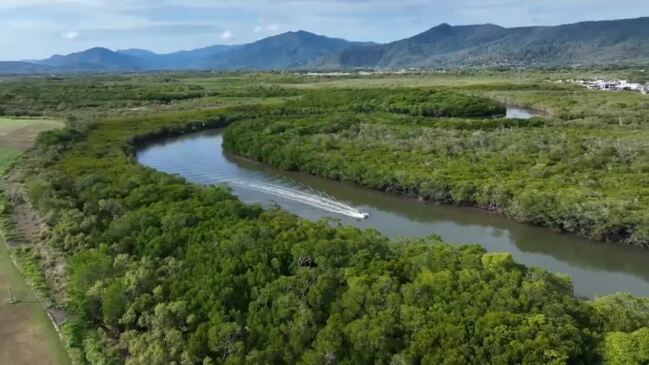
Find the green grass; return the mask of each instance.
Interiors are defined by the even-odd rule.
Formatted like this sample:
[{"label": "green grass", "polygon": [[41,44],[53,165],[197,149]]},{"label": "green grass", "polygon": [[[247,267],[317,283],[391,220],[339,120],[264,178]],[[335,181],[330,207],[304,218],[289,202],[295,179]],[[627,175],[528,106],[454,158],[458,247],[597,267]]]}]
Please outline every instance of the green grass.
[{"label": "green grass", "polygon": [[0,147],[0,176],[2,176],[3,172],[5,166],[9,165],[20,153],[21,152],[15,149]]},{"label": "green grass", "polygon": [[[20,273],[11,261],[4,242],[0,242],[0,323],[2,323],[2,331],[0,331],[0,363],[5,364],[25,365],[40,364],[70,364],[69,360],[63,344],[58,337],[45,312],[30,288],[28,287]],[[18,301],[15,305],[8,302],[8,293],[10,287]]]},{"label": "green grass", "polygon": [[[64,347],[38,299],[10,258],[10,254],[2,237],[0,237],[0,321],[2,328],[0,332],[0,364],[14,364],[19,365],[46,364],[62,365],[71,364]],[[0,118],[0,178],[4,175],[6,169],[13,160],[19,156],[25,145],[21,144],[8,147],[3,143],[2,137],[11,136],[24,129],[29,140],[36,130],[55,128],[63,124],[55,120],[33,119],[16,119]],[[44,279],[28,252],[22,249],[17,249],[14,253],[17,260],[22,266],[23,272],[29,275],[30,280],[37,290],[44,290],[45,286]],[[9,291],[10,287],[17,302],[13,304],[9,303]],[[0,200],[0,212],[4,211],[4,203]]]},{"label": "green grass", "polygon": [[5,136],[11,133],[24,128],[32,128],[35,126],[40,126],[45,127],[50,129],[57,128],[62,126],[62,122],[58,120],[47,119],[37,118],[14,118],[0,117],[0,136]]}]

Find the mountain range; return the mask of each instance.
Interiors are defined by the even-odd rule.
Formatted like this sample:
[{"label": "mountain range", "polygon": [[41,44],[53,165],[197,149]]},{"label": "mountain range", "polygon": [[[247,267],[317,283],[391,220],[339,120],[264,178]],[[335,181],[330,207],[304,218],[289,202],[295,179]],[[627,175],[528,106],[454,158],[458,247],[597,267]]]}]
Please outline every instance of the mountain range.
[{"label": "mountain range", "polygon": [[134,49],[113,51],[105,48],[94,48],[66,55],[56,55],[44,60],[0,62],[0,74],[13,74],[75,72],[108,72],[170,70],[258,70],[378,68],[382,69],[415,68],[431,69],[435,68],[512,66],[546,67],[584,65],[649,65],[649,17],[632,19],[584,22],[566,25],[507,28],[491,24],[456,26],[441,24],[413,37],[385,44],[366,42],[353,42],[342,39],[332,38],[303,31],[289,32],[243,45],[217,45],[199,49],[165,54],[159,54],[143,49]]}]

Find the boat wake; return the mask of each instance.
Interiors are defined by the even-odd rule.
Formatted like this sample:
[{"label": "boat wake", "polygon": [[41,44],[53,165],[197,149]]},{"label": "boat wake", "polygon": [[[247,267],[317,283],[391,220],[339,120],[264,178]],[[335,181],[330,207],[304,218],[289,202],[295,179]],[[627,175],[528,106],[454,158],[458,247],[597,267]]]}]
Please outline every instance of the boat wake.
[{"label": "boat wake", "polygon": [[368,219],[369,213],[361,210],[339,200],[323,192],[317,191],[309,187],[305,187],[310,191],[305,191],[281,186],[241,179],[225,180],[225,183],[242,188],[256,191],[295,201],[333,213],[339,214],[358,219]]}]

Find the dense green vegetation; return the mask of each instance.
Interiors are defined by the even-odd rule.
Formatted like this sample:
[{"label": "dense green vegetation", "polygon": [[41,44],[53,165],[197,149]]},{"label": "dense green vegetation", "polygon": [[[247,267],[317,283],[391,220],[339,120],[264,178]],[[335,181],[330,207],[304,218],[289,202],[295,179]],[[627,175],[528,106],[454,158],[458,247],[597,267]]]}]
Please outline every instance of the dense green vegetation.
[{"label": "dense green vegetation", "polygon": [[[374,231],[363,231],[327,221],[309,222],[287,213],[243,204],[223,187],[200,187],[135,164],[132,154],[136,145],[160,135],[180,134],[194,129],[229,125],[225,141],[232,150],[287,169],[298,169],[334,178],[361,182],[371,187],[425,196],[431,199],[468,204],[487,204],[528,214],[553,211],[558,203],[567,212],[574,203],[590,214],[589,207],[606,207],[608,221],[620,214],[622,222],[639,226],[647,191],[639,183],[646,173],[636,161],[644,135],[641,127],[616,127],[603,121],[533,120],[526,121],[491,118],[504,110],[497,103],[468,94],[509,94],[517,87],[497,85],[461,89],[319,90],[288,89],[295,76],[276,76],[281,86],[267,85],[272,76],[262,75],[263,87],[252,87],[250,75],[224,81],[219,77],[194,80],[178,76],[178,84],[196,83],[209,92],[225,84],[221,101],[232,95],[256,100],[269,91],[271,97],[292,97],[287,103],[174,112],[96,119],[77,115],[66,129],[42,134],[35,149],[26,156],[14,172],[32,204],[50,228],[44,244],[66,261],[65,285],[50,288],[69,317],[64,330],[76,364],[201,364],[286,363],[332,364],[595,363],[640,363],[649,361],[649,300],[621,294],[589,301],[575,298],[569,278],[518,265],[507,253],[487,253],[478,246],[454,246],[433,237],[392,242]],[[636,200],[623,207],[631,214],[621,215],[617,203],[634,188]],[[30,110],[28,97],[22,95],[12,109]],[[82,94],[71,108],[102,109],[107,106],[86,107]],[[55,114],[54,103],[42,103],[39,110]],[[536,190],[516,197],[514,188],[529,189],[532,182]],[[536,199],[556,193],[569,200]],[[522,196],[542,207],[521,206]],[[554,225],[539,214],[532,222]],[[616,175],[629,160],[624,179]],[[631,237],[645,237],[635,228]],[[583,176],[591,176],[589,182],[578,183]],[[584,196],[578,189],[592,189]]]},{"label": "dense green vegetation", "polygon": [[[154,102],[167,103],[172,100],[197,98],[205,95],[205,91],[198,86],[178,85],[174,83],[172,79],[166,79],[155,88],[147,87],[146,82],[139,85],[121,82],[121,77],[106,77],[105,80],[87,79],[70,80],[54,78],[44,79],[28,83],[16,81],[3,85],[4,91],[0,93],[0,102],[3,106],[4,114],[11,115],[39,114],[44,110],[51,110],[64,111],[68,109],[93,108],[104,106],[108,108],[133,107],[142,105],[146,102]],[[29,109],[24,109],[20,107],[27,104]],[[44,93],[40,93],[39,90],[48,90]]]},{"label": "dense green vegetation", "polygon": [[506,114],[506,107],[488,99],[471,97],[463,94],[448,92],[441,92],[434,90],[407,89],[402,91],[374,89],[372,90],[345,90],[333,92],[327,91],[314,91],[306,94],[298,102],[290,104],[283,109],[283,111],[295,111],[299,113],[307,112],[318,114],[329,114],[332,110],[367,113],[372,112],[386,112],[413,116],[436,117],[488,117]]},{"label": "dense green vegetation", "polygon": [[169,104],[211,98],[211,102],[224,103],[223,99],[228,100],[245,97],[255,97],[262,98],[292,96],[297,92],[271,85],[267,86],[247,82],[247,76],[236,81],[224,76],[220,81],[228,87],[226,91],[219,88],[220,84],[207,88],[197,83],[184,82],[185,78],[194,74],[152,74],[129,76],[115,75],[36,78],[28,82],[24,79],[8,79],[0,84],[0,115],[18,116],[31,115],[77,115],[82,111],[104,112],[149,111],[153,109],[168,108]]},{"label": "dense green vegetation", "polygon": [[[438,202],[477,206],[501,212],[519,221],[542,225],[599,239],[645,246],[649,246],[649,157],[643,119],[636,119],[635,126],[611,128],[606,119],[597,120],[599,128],[574,126],[561,121],[530,120],[418,118],[400,116],[404,109],[395,105],[395,100],[401,100],[413,110],[420,110],[407,114],[458,117],[488,115],[494,112],[489,105],[474,100],[475,111],[443,93],[433,93],[393,90],[380,95],[377,90],[331,91],[315,92],[264,115],[235,125],[226,132],[225,147],[239,154],[286,169],[297,170],[334,179],[355,182],[372,188],[416,196]],[[440,104],[434,113],[425,113],[431,103],[419,104],[422,94]],[[368,97],[372,102],[362,103],[356,99]],[[461,115],[460,110],[466,110],[468,115]]]},{"label": "dense green vegetation", "polygon": [[[182,121],[207,120],[223,124],[244,117],[241,112],[231,111],[100,122],[84,135],[72,130],[44,134],[28,165],[30,169],[29,195],[53,228],[49,244],[69,256],[65,307],[73,319],[65,328],[79,363],[119,363],[125,361],[132,364],[202,363],[367,363],[396,361],[403,363],[555,363],[599,361],[599,351],[645,340],[644,333],[634,331],[649,324],[649,318],[642,317],[644,301],[602,306],[600,316],[591,305],[573,298],[569,280],[515,264],[509,254],[487,254],[478,246],[458,247],[440,243],[435,239],[391,242],[372,231],[330,226],[327,222],[310,223],[280,211],[264,211],[257,207],[244,205],[222,188],[193,186],[134,164],[122,149],[132,136],[176,124],[168,131],[191,129]],[[628,325],[618,329],[618,318],[629,318]],[[603,330],[620,331],[604,337]]]}]

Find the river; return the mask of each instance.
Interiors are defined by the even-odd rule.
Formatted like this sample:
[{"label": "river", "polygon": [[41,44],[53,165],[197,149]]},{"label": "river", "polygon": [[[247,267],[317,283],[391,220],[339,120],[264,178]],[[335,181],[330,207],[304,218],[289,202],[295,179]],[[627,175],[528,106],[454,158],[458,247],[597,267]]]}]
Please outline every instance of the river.
[{"label": "river", "polygon": [[[510,252],[517,262],[530,266],[541,267],[550,271],[570,275],[576,295],[590,297],[626,291],[639,296],[649,296],[649,251],[587,240],[576,236],[555,232],[550,229],[519,224],[502,216],[475,209],[422,203],[417,200],[372,190],[352,184],[338,182],[299,173],[286,172],[225,153],[222,149],[222,131],[210,130],[154,143],[139,149],[136,159],[142,164],[166,173],[177,174],[194,183],[203,184],[228,184],[241,200],[248,203],[259,203],[265,206],[275,204],[304,218],[314,220],[326,217],[338,218],[342,223],[365,229],[371,228],[392,237],[440,235],[445,241],[460,244],[479,244],[489,251]],[[353,208],[369,213],[368,220],[354,218]]]},{"label": "river", "polygon": [[544,116],[545,113],[524,108],[512,106],[507,106],[506,118],[511,118],[524,119],[529,119],[533,117],[537,117]]}]

